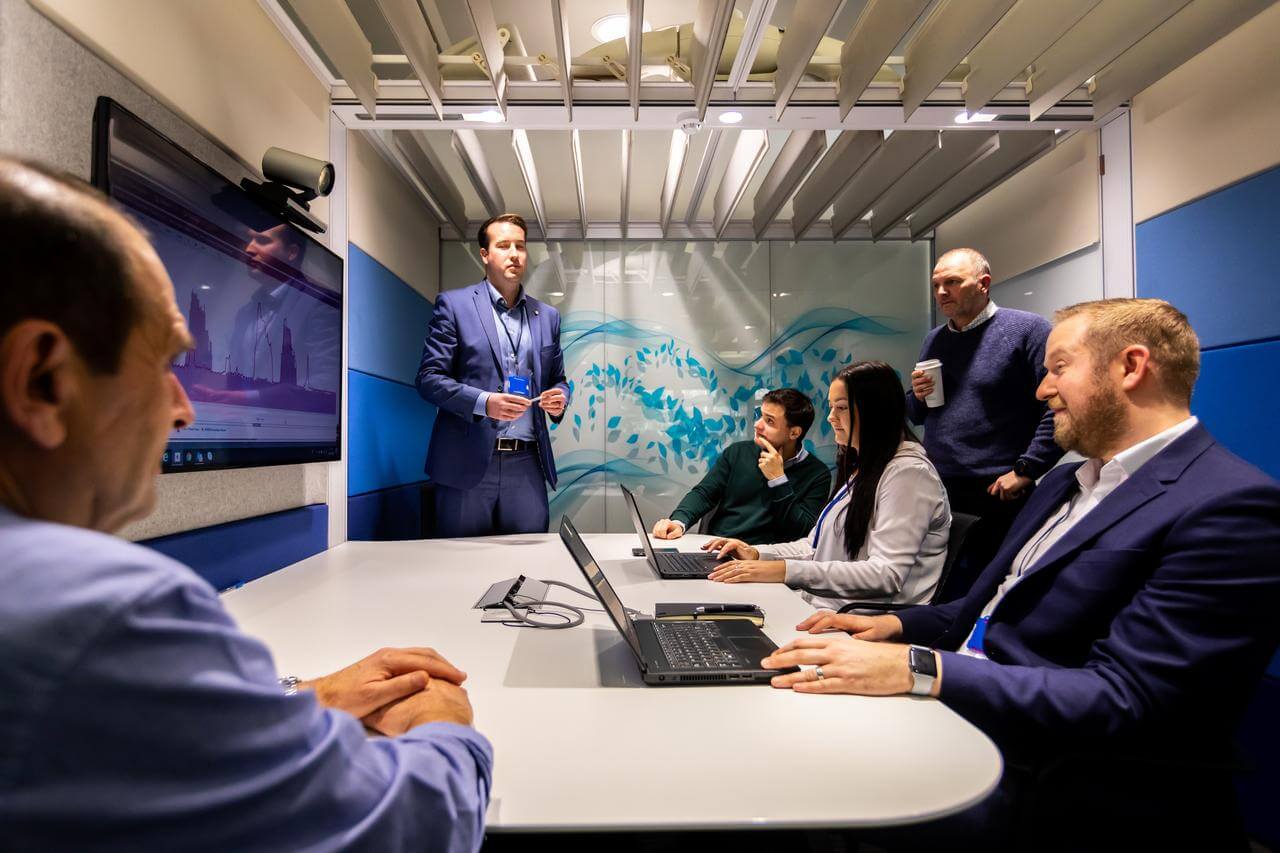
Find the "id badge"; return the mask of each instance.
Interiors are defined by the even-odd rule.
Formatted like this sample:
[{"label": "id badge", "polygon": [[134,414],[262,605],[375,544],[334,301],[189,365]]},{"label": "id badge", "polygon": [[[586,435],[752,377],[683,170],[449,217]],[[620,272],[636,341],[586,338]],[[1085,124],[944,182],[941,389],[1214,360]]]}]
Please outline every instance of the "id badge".
[{"label": "id badge", "polygon": [[507,376],[505,386],[506,393],[522,396],[527,398],[531,396],[531,392],[530,381],[528,377],[511,374]]}]

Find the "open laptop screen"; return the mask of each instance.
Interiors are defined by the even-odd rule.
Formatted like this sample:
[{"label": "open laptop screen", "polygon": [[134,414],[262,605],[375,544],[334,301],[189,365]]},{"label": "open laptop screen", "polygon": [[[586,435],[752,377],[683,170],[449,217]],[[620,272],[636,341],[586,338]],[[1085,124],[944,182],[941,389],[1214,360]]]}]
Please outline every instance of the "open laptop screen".
[{"label": "open laptop screen", "polygon": [[649,564],[655,571],[659,571],[658,562],[646,529],[644,521],[634,494],[625,486],[619,485],[630,512],[635,529],[641,540],[642,546]]},{"label": "open laptop screen", "polygon": [[633,650],[638,660],[643,659],[638,638],[625,608],[587,548],[567,515],[562,517],[560,532],[562,540],[590,584],[612,620]]}]

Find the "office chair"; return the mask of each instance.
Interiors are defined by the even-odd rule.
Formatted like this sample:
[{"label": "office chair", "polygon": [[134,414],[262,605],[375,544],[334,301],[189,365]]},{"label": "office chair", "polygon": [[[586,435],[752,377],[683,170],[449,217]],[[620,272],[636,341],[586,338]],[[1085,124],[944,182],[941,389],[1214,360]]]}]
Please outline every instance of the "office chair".
[{"label": "office chair", "polygon": [[[933,595],[928,603],[933,604],[943,603],[967,592],[967,587],[951,598],[944,597],[948,591],[948,581],[956,564],[963,553],[964,544],[973,526],[981,520],[979,516],[953,511],[947,546],[947,554]],[[855,602],[844,605],[839,612],[844,613],[854,610],[865,611],[872,610],[886,613],[904,609],[915,605],[900,603],[876,602]],[[972,576],[967,580],[972,583]]]}]

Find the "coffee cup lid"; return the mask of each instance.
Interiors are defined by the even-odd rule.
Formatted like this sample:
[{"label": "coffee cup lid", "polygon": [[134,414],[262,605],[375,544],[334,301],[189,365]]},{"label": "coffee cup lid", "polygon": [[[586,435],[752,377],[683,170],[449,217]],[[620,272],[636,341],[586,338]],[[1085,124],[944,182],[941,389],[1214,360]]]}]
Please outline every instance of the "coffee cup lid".
[{"label": "coffee cup lid", "polygon": [[930,359],[919,362],[915,365],[915,369],[926,370],[937,367],[941,367],[941,361],[937,359]]}]

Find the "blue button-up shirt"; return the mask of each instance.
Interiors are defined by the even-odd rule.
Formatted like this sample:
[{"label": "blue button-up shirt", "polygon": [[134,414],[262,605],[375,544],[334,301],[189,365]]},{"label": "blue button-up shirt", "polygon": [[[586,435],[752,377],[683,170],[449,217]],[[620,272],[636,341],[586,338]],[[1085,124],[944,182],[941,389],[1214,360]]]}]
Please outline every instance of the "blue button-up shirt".
[{"label": "blue button-up shirt", "polygon": [[369,739],[355,717],[320,706],[310,691],[284,696],[268,649],[236,628],[212,588],[191,570],[146,548],[104,534],[20,517],[0,507],[0,786],[0,846],[8,850],[84,849],[107,850],[478,850],[493,770],[491,746],[470,727],[444,723],[424,724],[395,739]]},{"label": "blue button-up shirt", "polygon": [[[533,353],[532,332],[526,308],[526,296],[521,286],[513,306],[507,306],[505,299],[486,278],[504,376],[511,373],[513,364],[519,368],[519,374],[528,378],[532,395],[536,396],[540,392],[535,386],[533,368]],[[504,423],[498,434],[502,438],[510,438],[530,441],[535,440],[534,409],[531,405],[519,418]],[[490,392],[484,391],[478,398],[474,413],[484,417]],[[512,360],[513,348],[516,358]]]}]

